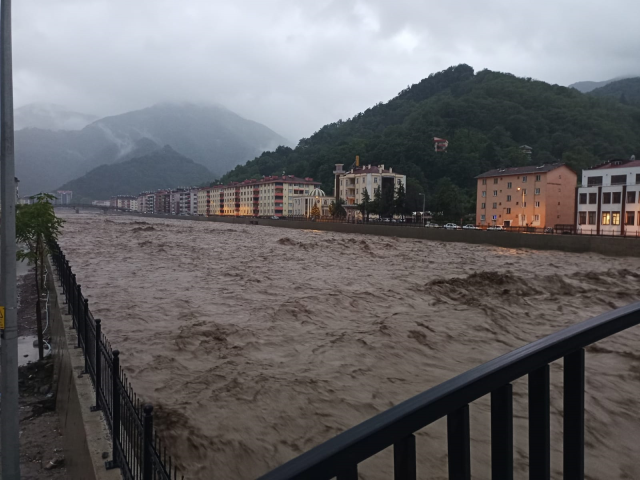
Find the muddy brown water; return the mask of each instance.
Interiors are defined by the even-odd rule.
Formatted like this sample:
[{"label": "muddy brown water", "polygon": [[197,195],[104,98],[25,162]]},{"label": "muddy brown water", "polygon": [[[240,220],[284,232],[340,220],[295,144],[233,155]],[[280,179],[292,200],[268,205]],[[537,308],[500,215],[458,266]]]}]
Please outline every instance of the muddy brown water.
[{"label": "muddy brown water", "polygon": [[[69,213],[61,244],[112,345],[121,351],[122,363],[137,393],[156,406],[157,424],[188,479],[252,479],[366,419],[479,364],[580,321],[640,299],[640,259],[547,251],[513,250],[488,246],[252,226]],[[586,472],[589,479],[640,478],[640,329],[632,328],[588,348],[586,387]],[[417,432],[418,478],[447,479],[446,420],[441,420]],[[485,396],[471,405],[472,471],[474,478],[490,478],[489,400]],[[528,478],[527,379],[514,382],[515,478]],[[562,362],[551,364],[552,477],[562,477]],[[393,477],[392,453],[389,449],[360,465],[360,479],[374,480]]]}]

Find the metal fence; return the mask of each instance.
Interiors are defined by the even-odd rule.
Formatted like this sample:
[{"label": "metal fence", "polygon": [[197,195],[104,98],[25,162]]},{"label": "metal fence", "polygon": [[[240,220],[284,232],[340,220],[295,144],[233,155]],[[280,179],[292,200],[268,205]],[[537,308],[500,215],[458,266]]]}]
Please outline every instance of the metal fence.
[{"label": "metal fence", "polygon": [[339,480],[357,480],[359,463],[389,447],[394,447],[394,480],[416,480],[416,432],[443,417],[447,417],[448,468],[450,480],[467,480],[471,479],[469,404],[487,394],[491,394],[491,480],[513,480],[513,403],[512,382],[524,376],[528,376],[529,478],[537,480],[549,480],[551,476],[550,455],[551,442],[550,427],[550,363],[562,358],[564,362],[563,403],[563,478],[567,480],[584,480],[585,410],[585,347],[607,337],[640,323],[640,301],[580,323],[520,348],[466,372],[418,395],[342,433],[263,476],[258,480],[328,480],[335,477]]},{"label": "metal fence", "polygon": [[119,351],[113,349],[101,329],[101,320],[94,317],[89,308],[89,302],[82,293],[81,287],[67,260],[57,244],[53,244],[50,249],[66,301],[67,313],[72,316],[73,326],[77,334],[77,347],[82,349],[84,357],[84,368],[82,373],[90,375],[95,391],[95,405],[91,407],[92,411],[102,411],[112,437],[112,460],[104,463],[107,469],[120,468],[124,479],[129,480],[176,480],[180,477],[171,456],[167,455],[167,449],[156,433],[153,423],[153,405],[143,403],[133,390],[120,364]]}]

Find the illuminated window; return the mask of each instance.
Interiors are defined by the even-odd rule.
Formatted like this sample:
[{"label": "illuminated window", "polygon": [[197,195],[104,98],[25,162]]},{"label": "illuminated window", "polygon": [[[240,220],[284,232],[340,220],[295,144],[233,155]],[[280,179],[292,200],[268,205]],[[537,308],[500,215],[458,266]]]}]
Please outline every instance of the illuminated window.
[{"label": "illuminated window", "polygon": [[611,221],[612,225],[620,225],[620,212],[612,212]]},{"label": "illuminated window", "polygon": [[611,221],[611,216],[610,212],[603,212],[602,215],[602,225],[610,225]]}]

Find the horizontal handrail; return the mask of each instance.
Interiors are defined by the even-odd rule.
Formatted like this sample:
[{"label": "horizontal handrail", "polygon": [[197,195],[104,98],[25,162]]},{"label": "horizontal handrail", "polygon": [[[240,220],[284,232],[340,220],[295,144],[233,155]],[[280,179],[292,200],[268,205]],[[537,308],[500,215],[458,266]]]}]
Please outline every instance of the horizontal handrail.
[{"label": "horizontal handrail", "polygon": [[262,476],[259,480],[321,480],[330,479],[339,475],[341,467],[356,464],[399,442],[420,429],[505,385],[573,352],[640,323],[640,301],[628,306],[594,317],[526,345],[461,374],[407,400],[344,432]]}]

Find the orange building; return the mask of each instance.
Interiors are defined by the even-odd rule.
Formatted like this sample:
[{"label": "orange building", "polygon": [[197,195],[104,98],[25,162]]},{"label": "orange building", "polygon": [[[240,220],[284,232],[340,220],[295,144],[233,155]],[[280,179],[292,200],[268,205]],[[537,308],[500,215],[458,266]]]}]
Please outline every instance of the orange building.
[{"label": "orange building", "polygon": [[560,224],[567,225],[575,224],[577,174],[561,162],[547,165],[519,167],[492,170],[477,176],[477,191],[476,224],[480,226],[484,225],[550,227]]}]

